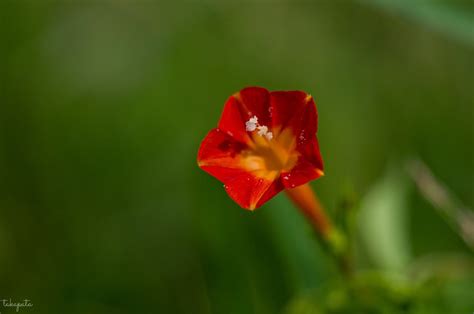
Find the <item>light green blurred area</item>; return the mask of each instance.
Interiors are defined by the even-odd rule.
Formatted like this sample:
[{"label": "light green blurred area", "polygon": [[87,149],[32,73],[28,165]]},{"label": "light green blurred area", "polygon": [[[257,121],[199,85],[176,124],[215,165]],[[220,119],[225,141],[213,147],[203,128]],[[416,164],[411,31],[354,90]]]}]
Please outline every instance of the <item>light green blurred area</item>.
[{"label": "light green blurred area", "polygon": [[[24,313],[236,313],[280,313],[293,298],[317,288],[325,287],[337,273],[313,236],[309,227],[282,194],[254,213],[243,211],[225,194],[222,184],[197,168],[196,155],[201,140],[217,123],[226,97],[246,86],[257,85],[273,90],[300,89],[312,94],[319,108],[319,138],[327,175],[312,185],[328,208],[335,208],[345,196],[345,187],[351,186],[360,199],[371,194],[369,203],[386,211],[406,203],[404,225],[409,248],[396,241],[401,257],[458,252],[470,254],[468,248],[412,186],[405,186],[407,198],[400,202],[390,192],[390,183],[381,184],[391,163],[400,166],[412,156],[420,157],[468,208],[474,207],[473,18],[473,2],[417,1],[414,11],[391,1],[237,2],[188,2],[179,4],[147,1],[3,1],[0,5],[1,62],[0,71],[0,298],[31,299],[35,308]],[[378,263],[369,252],[361,252],[360,267],[368,269]],[[367,216],[387,221],[380,212]],[[398,253],[385,249],[382,259]],[[384,196],[373,196],[380,189]]]}]

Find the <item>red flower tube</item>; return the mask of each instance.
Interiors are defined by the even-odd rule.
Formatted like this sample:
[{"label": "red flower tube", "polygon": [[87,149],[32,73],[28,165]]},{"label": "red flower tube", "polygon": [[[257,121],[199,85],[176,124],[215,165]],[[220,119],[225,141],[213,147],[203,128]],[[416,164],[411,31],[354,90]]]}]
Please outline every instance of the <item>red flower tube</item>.
[{"label": "red flower tube", "polygon": [[269,91],[260,87],[248,87],[231,96],[227,101],[217,128],[210,131],[201,144],[198,154],[198,166],[222,182],[228,195],[243,208],[253,210],[261,206],[282,190],[287,189],[293,201],[298,203],[301,198],[295,197],[291,191],[301,193],[301,189],[294,189],[323,175],[323,164],[316,135],[317,129],[317,110],[312,96],[300,91]]}]

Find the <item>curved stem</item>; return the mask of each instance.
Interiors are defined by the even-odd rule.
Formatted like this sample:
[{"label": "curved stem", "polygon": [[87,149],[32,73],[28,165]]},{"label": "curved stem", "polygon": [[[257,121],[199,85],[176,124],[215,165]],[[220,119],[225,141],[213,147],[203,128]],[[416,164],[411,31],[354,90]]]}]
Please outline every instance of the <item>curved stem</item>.
[{"label": "curved stem", "polygon": [[286,194],[311,224],[319,236],[319,238],[325,247],[336,261],[339,268],[343,274],[349,276],[352,271],[351,262],[346,235],[341,232],[333,223],[321,204],[317,196],[312,189],[309,184],[305,184],[292,189],[286,190]]},{"label": "curved stem", "polygon": [[332,223],[329,218],[326,214],[318,198],[309,185],[310,184],[304,184],[293,189],[289,189],[285,190],[287,195],[309,221],[317,232],[324,238],[328,238],[331,230],[333,228]]}]

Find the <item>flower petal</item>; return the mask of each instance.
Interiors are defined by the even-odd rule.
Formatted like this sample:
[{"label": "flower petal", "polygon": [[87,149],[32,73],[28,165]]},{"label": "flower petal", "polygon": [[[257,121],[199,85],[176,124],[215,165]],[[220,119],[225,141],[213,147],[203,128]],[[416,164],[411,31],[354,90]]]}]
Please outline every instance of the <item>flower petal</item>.
[{"label": "flower petal", "polygon": [[243,110],[240,102],[232,95],[225,104],[224,109],[219,122],[218,127],[221,130],[225,132],[239,142],[246,143],[250,140],[245,126],[246,121],[247,121],[243,114]]},{"label": "flower petal", "polygon": [[[247,172],[243,172],[224,184],[225,188],[229,196],[238,204],[243,208],[250,210],[253,210],[260,206],[276,194],[274,185],[273,187],[274,180],[263,179],[255,177],[252,173]],[[270,188],[273,188],[267,196],[266,194]],[[266,197],[262,203],[261,201],[264,196]]]},{"label": "flower petal", "polygon": [[320,151],[319,144],[318,140],[316,136],[312,136],[310,139],[306,139],[303,141],[299,141],[296,150],[301,154],[300,158],[302,157],[308,162],[312,164],[314,168],[318,168],[322,173],[324,169],[322,157]]},{"label": "flower petal", "polygon": [[[270,93],[270,99],[273,123],[273,127],[278,129],[291,128],[296,137],[300,137],[302,135],[310,136],[316,133],[317,129],[317,114],[315,104],[313,98],[304,92],[300,91],[277,91]],[[306,131],[302,134],[300,133],[304,130]]]},{"label": "flower petal", "polygon": [[232,137],[219,129],[214,129],[210,131],[201,144],[198,154],[198,165],[204,170],[221,181],[226,181],[234,177],[236,173],[239,173],[243,170],[240,164],[240,158],[239,153],[246,148],[245,144],[237,141]]},{"label": "flower petal", "polygon": [[320,177],[324,174],[320,169],[314,167],[313,164],[307,161],[302,158],[298,162],[296,166],[289,172],[281,174],[283,184],[285,188],[290,189],[304,184],[316,179]]},{"label": "flower petal", "polygon": [[277,178],[268,189],[258,202],[256,208],[260,207],[284,189],[284,186],[280,178]]},{"label": "flower petal", "polygon": [[292,134],[295,138],[297,144],[295,149],[299,152],[299,156],[295,166],[289,171],[281,174],[282,182],[285,188],[293,188],[318,178],[323,175],[323,164],[316,135],[318,124],[316,106],[312,97],[301,91],[284,91],[280,92],[271,92],[271,103],[273,114],[273,125],[283,134]]},{"label": "flower petal", "polygon": [[303,143],[299,143],[296,150],[301,153],[295,166],[292,170],[281,175],[285,188],[293,188],[318,178],[324,175],[322,158],[320,153],[319,144],[316,136],[311,136],[313,137]]},{"label": "flower petal", "polygon": [[291,125],[294,131],[298,138],[298,143],[304,143],[308,139],[312,139],[315,135],[317,131],[318,127],[318,117],[315,103],[313,98],[308,95],[306,104],[303,111],[301,112],[299,116],[295,115],[291,122]]},{"label": "flower petal", "polygon": [[270,109],[270,93],[267,89],[259,87],[249,87],[243,89],[238,93],[234,96],[238,99],[242,106],[245,119],[247,120],[254,116],[256,116],[260,125],[271,126]]}]

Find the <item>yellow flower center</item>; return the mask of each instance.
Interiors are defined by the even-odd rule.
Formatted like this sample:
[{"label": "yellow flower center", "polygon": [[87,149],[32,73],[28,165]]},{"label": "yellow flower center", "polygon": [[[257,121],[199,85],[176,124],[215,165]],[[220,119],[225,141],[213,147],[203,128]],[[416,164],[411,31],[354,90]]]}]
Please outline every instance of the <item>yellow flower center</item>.
[{"label": "yellow flower center", "polygon": [[296,145],[296,139],[290,129],[286,129],[281,132],[274,131],[275,136],[270,139],[255,132],[252,133],[251,137],[252,141],[249,145],[249,149],[242,152],[241,156],[243,165],[245,169],[252,173],[257,177],[264,179],[273,180],[282,172],[288,172],[295,166],[299,155],[295,149]]}]

